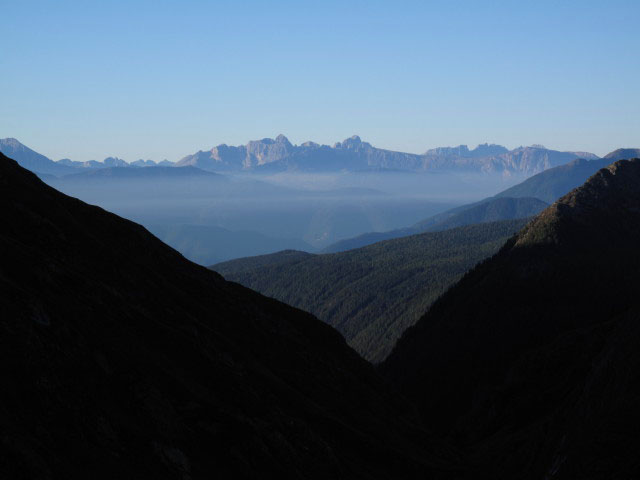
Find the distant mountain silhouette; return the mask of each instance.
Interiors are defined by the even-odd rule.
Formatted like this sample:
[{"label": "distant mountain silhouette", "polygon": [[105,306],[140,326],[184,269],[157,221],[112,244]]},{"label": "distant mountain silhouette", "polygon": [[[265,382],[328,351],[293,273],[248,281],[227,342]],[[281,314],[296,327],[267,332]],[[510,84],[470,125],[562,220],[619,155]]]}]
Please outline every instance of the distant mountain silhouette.
[{"label": "distant mountain silhouette", "polygon": [[371,232],[337,242],[323,249],[322,253],[335,253],[363,247],[378,242],[426,232],[434,232],[462,226],[497,221],[531,217],[543,210],[549,205],[537,198],[491,198],[478,202],[454,208],[421,221],[410,227],[383,232]]},{"label": "distant mountain silhouette", "polygon": [[[291,144],[283,134],[275,139],[266,138],[240,146],[219,145],[208,151],[199,151],[177,162],[177,166],[192,166],[215,171],[253,171],[257,172],[300,171],[346,171],[385,170],[478,172],[508,174],[514,173],[530,175],[575,159],[581,156],[573,152],[560,152],[546,149],[540,146],[522,147],[509,151],[504,146],[483,144],[470,151],[466,145],[433,149],[421,155],[378,149],[354,135],[332,147],[308,141],[298,146]],[[597,158],[594,154],[582,153],[590,158]]]},{"label": "distant mountain silhouette", "polygon": [[24,168],[38,173],[52,175],[63,175],[71,173],[75,171],[72,167],[64,164],[59,164],[36,152],[27,147],[14,138],[5,138],[0,140],[0,152],[14,159]]},{"label": "distant mountain silhouette", "polygon": [[615,160],[605,157],[603,159],[595,160],[590,160],[578,159],[561,166],[547,170],[529,178],[521,183],[510,188],[496,195],[496,197],[536,197],[548,203],[552,203],[573,189],[583,184],[588,178],[599,170],[611,164]]},{"label": "distant mountain silhouette", "polygon": [[80,479],[149,478],[157,479],[252,478],[451,478],[459,468],[459,454],[421,429],[412,408],[394,393],[333,329],[306,313],[250,291],[188,261],[138,225],[58,192],[0,153],[0,195],[4,215],[0,227],[0,364],[2,369],[0,478]]},{"label": "distant mountain silhouette", "polygon": [[636,158],[640,158],[640,148],[621,148],[609,153],[603,158],[611,161],[615,161],[623,159]]},{"label": "distant mountain silhouette", "polygon": [[226,278],[297,307],[311,312],[339,330],[353,347],[367,360],[379,363],[386,357],[403,331],[417,321],[432,302],[463,274],[478,262],[495,253],[527,221],[523,219],[468,226],[436,233],[426,233],[378,243],[363,248],[330,255],[312,255],[304,252],[286,251],[268,255],[233,260],[210,267]]},{"label": "distant mountain silhouette", "polygon": [[419,406],[428,423],[469,451],[478,463],[484,465],[488,478],[501,479],[639,478],[640,418],[636,413],[640,390],[640,335],[638,287],[640,282],[640,159],[619,161],[595,173],[588,181],[546,209],[495,255],[466,274],[462,280],[441,297],[415,326],[406,331],[380,370]]},{"label": "distant mountain silhouette", "polygon": [[[109,166],[113,166],[114,165],[109,165],[105,163],[94,160],[84,161],[73,161],[66,158],[59,160],[55,162],[60,165],[64,165],[69,167],[73,167],[85,169],[92,168],[105,168]],[[117,160],[110,157],[109,158],[104,160]]]},{"label": "distant mountain silhouette", "polygon": [[8,157],[14,159],[23,167],[36,173],[41,174],[59,176],[57,177],[78,173],[86,169],[102,169],[110,167],[129,167],[152,166],[162,166],[166,167],[173,166],[173,162],[165,160],[161,162],[157,163],[151,160],[139,160],[130,164],[123,160],[116,157],[107,157],[101,163],[95,160],[83,161],[74,161],[67,158],[55,161],[27,147],[14,138],[0,139],[0,153],[4,154]]}]

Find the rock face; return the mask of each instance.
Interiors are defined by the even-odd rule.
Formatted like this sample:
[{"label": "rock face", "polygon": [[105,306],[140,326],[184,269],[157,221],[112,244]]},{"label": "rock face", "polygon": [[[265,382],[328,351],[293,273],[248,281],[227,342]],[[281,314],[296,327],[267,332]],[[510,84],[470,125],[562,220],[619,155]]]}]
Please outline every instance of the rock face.
[{"label": "rock face", "polygon": [[403,336],[381,369],[421,410],[428,422],[471,452],[490,478],[571,479],[637,478],[640,474],[637,403],[640,398],[640,321],[640,302],[637,295],[640,282],[640,159],[617,162],[593,175],[588,181],[543,211],[495,256],[476,267],[435,303],[428,313]]},{"label": "rock face", "polygon": [[[507,174],[521,173],[530,175],[580,157],[578,153],[549,150],[541,146],[523,147],[509,151],[504,146],[483,144],[470,151],[466,145],[433,149],[421,155],[379,149],[355,136],[337,143],[332,147],[311,142],[306,142],[298,146],[292,144],[281,134],[274,140],[269,138],[250,142],[245,146],[231,147],[223,144],[208,151],[200,151],[179,161],[176,166],[189,165],[216,171],[244,171],[269,172],[289,170],[298,171],[325,171],[396,170],[419,171],[463,171]],[[596,155],[584,154],[592,158]]]},{"label": "rock face", "polygon": [[457,454],[419,428],[413,410],[381,381],[370,366],[348,347],[341,335],[309,314],[257,294],[188,261],[138,225],[59,193],[0,153],[0,197],[4,208],[0,228],[0,365],[4,389],[0,401],[0,477],[53,479],[122,478],[186,479],[219,478],[450,478],[457,470]]},{"label": "rock face", "polygon": [[433,149],[427,151],[425,155],[430,156],[444,156],[470,158],[478,158],[503,154],[508,152],[508,149],[501,145],[489,144],[485,143],[477,146],[474,150],[469,150],[468,145],[460,145],[457,147],[441,147]]}]

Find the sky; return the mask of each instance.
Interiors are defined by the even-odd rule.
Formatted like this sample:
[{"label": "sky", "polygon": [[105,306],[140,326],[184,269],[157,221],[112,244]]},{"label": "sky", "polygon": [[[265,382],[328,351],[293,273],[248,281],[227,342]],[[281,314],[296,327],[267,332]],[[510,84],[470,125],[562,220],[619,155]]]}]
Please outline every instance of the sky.
[{"label": "sky", "polygon": [[117,156],[129,161],[142,158],[175,160],[222,143],[234,145],[283,133],[295,144],[310,140],[329,145],[355,134],[377,147],[419,153],[433,147],[463,144],[498,143],[511,148],[534,143],[561,150],[582,150],[602,155],[618,147],[640,147],[640,0],[578,1],[401,1],[188,1],[58,1],[0,0],[3,31],[0,43],[0,138],[12,137],[53,159],[86,160]]}]

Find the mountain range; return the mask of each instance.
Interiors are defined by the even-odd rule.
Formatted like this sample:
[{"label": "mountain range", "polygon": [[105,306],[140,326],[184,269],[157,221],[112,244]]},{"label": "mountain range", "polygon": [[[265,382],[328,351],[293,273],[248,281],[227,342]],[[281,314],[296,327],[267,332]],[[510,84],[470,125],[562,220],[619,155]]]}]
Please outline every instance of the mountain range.
[{"label": "mountain range", "polygon": [[406,331],[380,369],[409,398],[417,404],[428,424],[466,451],[493,479],[588,479],[637,478],[640,471],[638,460],[640,419],[636,412],[640,391],[640,333],[638,292],[640,265],[640,159],[619,161],[595,173],[587,182],[548,207],[492,257],[471,270],[463,279],[443,295],[416,325]]},{"label": "mountain range", "polygon": [[335,330],[309,314],[258,294],[188,261],[137,224],[60,193],[0,153],[0,177],[3,220],[0,224],[0,365],[4,389],[0,401],[0,478],[78,479],[149,478],[159,479],[252,478],[452,478],[466,471],[459,452],[424,430],[412,406],[396,394]]},{"label": "mountain range", "polygon": [[596,155],[583,152],[561,152],[547,149],[541,146],[520,147],[510,151],[503,146],[483,144],[470,151],[467,146],[435,148],[420,155],[379,149],[355,136],[330,146],[309,142],[294,146],[284,135],[279,135],[274,139],[267,138],[239,146],[220,145],[208,151],[199,151],[180,160],[176,165],[181,166],[189,165],[211,171],[249,171],[270,173],[282,171],[314,171],[318,172],[335,171],[383,171],[387,170],[476,172],[531,175],[578,158],[597,159]]},{"label": "mountain range", "polygon": [[[91,160],[82,162],[65,159],[54,161],[28,148],[14,138],[0,139],[0,152],[18,161],[22,166],[37,173],[61,176],[77,172],[82,169],[97,169],[115,167],[193,166],[205,170],[220,172],[237,172],[274,173],[289,171],[293,172],[388,171],[449,172],[474,172],[529,176],[577,159],[594,160],[600,158],[589,152],[563,152],[547,149],[540,144],[509,150],[501,145],[482,144],[471,150],[465,145],[454,147],[441,147],[428,150],[423,154],[413,154],[380,149],[354,136],[330,146],[309,142],[294,146],[284,135],[279,135],[274,139],[266,138],[249,142],[242,146],[230,146],[223,144],[206,151],[199,151],[175,163],[165,160],[156,163],[152,160],[139,160],[129,163],[117,157],[107,157],[102,162]],[[618,153],[630,158],[637,149],[619,149]]]},{"label": "mountain range", "polygon": [[139,160],[129,163],[117,157],[107,157],[101,162],[95,160],[83,161],[74,161],[67,158],[55,161],[35,151],[24,145],[14,138],[5,138],[0,140],[0,152],[10,158],[14,159],[22,166],[38,174],[52,175],[58,177],[78,173],[85,169],[100,169],[116,167],[150,167],[160,166],[167,167],[174,166],[174,163],[166,160],[157,163],[152,160]]}]

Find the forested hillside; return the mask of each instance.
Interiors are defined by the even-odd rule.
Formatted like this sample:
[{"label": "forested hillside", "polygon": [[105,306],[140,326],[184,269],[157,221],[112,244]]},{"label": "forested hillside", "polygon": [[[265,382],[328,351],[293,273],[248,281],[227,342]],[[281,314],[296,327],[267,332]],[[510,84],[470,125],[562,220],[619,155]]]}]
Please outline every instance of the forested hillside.
[{"label": "forested hillside", "polygon": [[363,248],[335,254],[312,255],[307,253],[287,251],[269,255],[234,260],[211,267],[226,278],[314,314],[340,331],[351,345],[366,359],[377,363],[385,358],[402,332],[416,321],[429,307],[431,303],[465,272],[481,260],[495,253],[505,241],[527,222],[521,219],[468,226],[440,232],[420,234],[378,243]]}]

